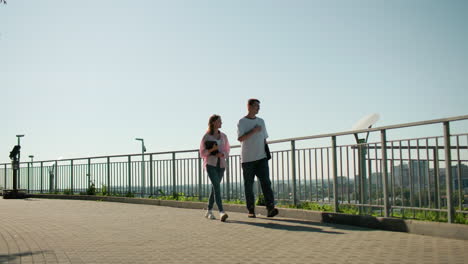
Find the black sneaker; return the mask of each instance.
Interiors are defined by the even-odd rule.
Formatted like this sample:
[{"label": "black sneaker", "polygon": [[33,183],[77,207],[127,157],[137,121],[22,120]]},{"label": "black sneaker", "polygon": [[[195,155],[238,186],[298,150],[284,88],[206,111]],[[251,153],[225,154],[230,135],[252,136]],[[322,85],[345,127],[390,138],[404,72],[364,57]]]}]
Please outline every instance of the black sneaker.
[{"label": "black sneaker", "polygon": [[269,210],[268,209],[267,217],[273,217],[277,215],[278,215],[279,211],[277,210],[279,209],[273,208]]},{"label": "black sneaker", "polygon": [[249,210],[248,217],[251,218],[256,218],[256,215],[254,210]]}]

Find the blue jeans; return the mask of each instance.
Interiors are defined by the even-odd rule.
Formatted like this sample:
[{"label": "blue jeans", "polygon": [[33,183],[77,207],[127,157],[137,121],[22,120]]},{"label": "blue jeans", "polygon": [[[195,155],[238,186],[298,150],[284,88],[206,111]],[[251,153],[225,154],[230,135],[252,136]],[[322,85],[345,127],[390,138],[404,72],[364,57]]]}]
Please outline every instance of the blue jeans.
[{"label": "blue jeans", "polygon": [[212,210],[214,202],[216,201],[217,207],[220,212],[224,211],[222,203],[220,185],[221,182],[224,174],[225,169],[218,166],[216,167],[207,164],[206,168],[208,176],[209,177],[212,184],[211,192],[209,197],[208,206],[208,210]]},{"label": "blue jeans", "polygon": [[271,182],[269,176],[269,171],[268,160],[265,158],[257,161],[242,163],[243,175],[246,201],[247,208],[251,214],[255,211],[255,198],[253,190],[254,177],[257,176],[260,182],[262,190],[266,203],[266,207],[268,210],[274,208],[274,198],[273,191],[271,187]]}]

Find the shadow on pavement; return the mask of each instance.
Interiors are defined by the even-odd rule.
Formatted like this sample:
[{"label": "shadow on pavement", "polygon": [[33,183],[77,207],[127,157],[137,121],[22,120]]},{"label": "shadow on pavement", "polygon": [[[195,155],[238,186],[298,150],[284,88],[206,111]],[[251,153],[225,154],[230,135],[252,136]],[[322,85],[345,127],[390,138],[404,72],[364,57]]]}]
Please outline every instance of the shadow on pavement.
[{"label": "shadow on pavement", "polygon": [[363,227],[355,226],[350,226],[342,224],[329,223],[325,223],[315,222],[305,220],[289,219],[269,218],[264,218],[270,221],[284,222],[301,224],[306,225],[322,226],[326,226],[331,228],[345,230],[355,230],[353,231],[359,230],[372,231],[376,231],[375,229],[371,229]]},{"label": "shadow on pavement", "polygon": [[312,227],[311,227],[309,222],[308,225],[310,226],[297,225],[293,225],[277,223],[267,223],[251,222],[235,220],[228,220],[229,223],[250,225],[260,227],[273,229],[290,231],[303,232],[316,232],[332,234],[345,234],[341,232],[330,231],[326,231],[320,228]]},{"label": "shadow on pavement", "polygon": [[7,263],[14,260],[18,258],[29,256],[46,253],[52,251],[29,251],[25,252],[17,253],[13,254],[3,255],[0,254],[0,263]]}]

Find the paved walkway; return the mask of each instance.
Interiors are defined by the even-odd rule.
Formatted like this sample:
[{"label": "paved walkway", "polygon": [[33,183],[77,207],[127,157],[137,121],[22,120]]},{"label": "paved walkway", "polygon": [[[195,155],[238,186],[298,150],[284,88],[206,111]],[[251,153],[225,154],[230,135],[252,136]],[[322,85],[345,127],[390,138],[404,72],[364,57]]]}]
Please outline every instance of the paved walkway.
[{"label": "paved walkway", "polygon": [[53,200],[42,199],[8,200],[0,199],[0,263],[228,263],[354,263],[468,263],[468,241],[425,236],[336,225],[327,225],[299,220],[279,218],[269,219],[261,217],[254,219],[247,218],[245,214],[230,213],[227,223],[205,219],[201,210],[185,209],[157,206],[89,201]]}]

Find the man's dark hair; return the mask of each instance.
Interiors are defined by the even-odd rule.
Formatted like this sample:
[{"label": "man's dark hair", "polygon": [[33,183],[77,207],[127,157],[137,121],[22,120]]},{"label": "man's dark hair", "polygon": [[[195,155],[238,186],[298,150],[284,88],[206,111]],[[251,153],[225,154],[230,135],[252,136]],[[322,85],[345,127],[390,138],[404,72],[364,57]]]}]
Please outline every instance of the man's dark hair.
[{"label": "man's dark hair", "polygon": [[254,104],[255,103],[261,104],[260,103],[260,101],[258,99],[252,98],[248,100],[248,105],[250,106]]}]

